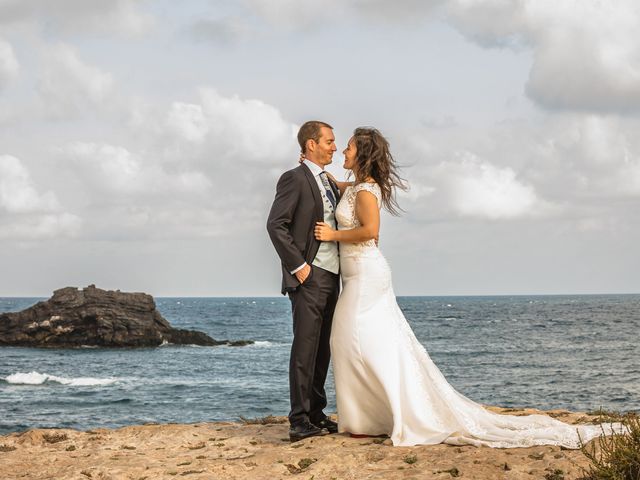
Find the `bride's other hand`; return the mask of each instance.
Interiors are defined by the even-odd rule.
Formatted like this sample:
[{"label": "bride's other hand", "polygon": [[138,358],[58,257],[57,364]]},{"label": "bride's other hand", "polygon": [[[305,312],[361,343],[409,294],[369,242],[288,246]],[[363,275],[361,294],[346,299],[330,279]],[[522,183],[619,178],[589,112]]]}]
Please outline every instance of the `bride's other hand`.
[{"label": "bride's other hand", "polygon": [[317,222],[314,230],[315,238],[320,241],[335,241],[335,235],[336,231],[332,227],[326,223],[322,222]]},{"label": "bride's other hand", "polygon": [[305,159],[306,159],[305,154],[301,152],[299,158],[299,160],[298,160],[301,165]]}]

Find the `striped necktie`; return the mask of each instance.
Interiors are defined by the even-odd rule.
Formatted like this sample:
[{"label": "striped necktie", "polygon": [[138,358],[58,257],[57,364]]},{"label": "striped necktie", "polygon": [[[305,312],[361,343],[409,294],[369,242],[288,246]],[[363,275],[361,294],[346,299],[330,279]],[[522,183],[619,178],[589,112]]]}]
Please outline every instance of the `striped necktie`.
[{"label": "striped necktie", "polygon": [[331,203],[333,208],[335,209],[336,207],[336,200],[332,189],[329,182],[326,172],[322,171],[319,175],[325,190],[326,195],[329,200]]}]

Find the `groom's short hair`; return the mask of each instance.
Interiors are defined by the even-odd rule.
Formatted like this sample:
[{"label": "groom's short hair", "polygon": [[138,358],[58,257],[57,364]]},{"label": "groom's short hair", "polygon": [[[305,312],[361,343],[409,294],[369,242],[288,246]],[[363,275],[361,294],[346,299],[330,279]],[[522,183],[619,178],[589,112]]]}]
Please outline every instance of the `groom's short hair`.
[{"label": "groom's short hair", "polygon": [[313,139],[317,144],[319,141],[322,127],[326,127],[332,129],[334,128],[325,122],[317,121],[306,121],[300,128],[297,137],[302,153],[306,153],[306,143],[309,139]]}]

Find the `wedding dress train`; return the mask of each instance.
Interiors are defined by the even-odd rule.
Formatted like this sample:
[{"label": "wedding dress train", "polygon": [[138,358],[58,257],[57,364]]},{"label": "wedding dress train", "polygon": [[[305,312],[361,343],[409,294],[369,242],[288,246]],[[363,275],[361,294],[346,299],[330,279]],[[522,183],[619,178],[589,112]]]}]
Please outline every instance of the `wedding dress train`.
[{"label": "wedding dress train", "polygon": [[[331,338],[331,344],[340,432],[373,435],[388,434],[395,446],[445,443],[457,445],[471,444],[502,448],[541,445],[559,445],[570,448],[579,448],[580,444],[602,434],[601,427],[596,425],[582,426],[569,425],[544,415],[512,416],[493,413],[459,393],[450,385],[414,335],[398,305],[393,291],[389,266],[373,240],[358,244],[340,243],[340,261],[343,289],[335,310]],[[360,226],[354,211],[357,191],[366,190],[376,195],[380,207],[381,194],[377,184],[361,183],[346,190],[336,210],[339,229],[349,229]],[[610,434],[612,426],[604,428]]]}]

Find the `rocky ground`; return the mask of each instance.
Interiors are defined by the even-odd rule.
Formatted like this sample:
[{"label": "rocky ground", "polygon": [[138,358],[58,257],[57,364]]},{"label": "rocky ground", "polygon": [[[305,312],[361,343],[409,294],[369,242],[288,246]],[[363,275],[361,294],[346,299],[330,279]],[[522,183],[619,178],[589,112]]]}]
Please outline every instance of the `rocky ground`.
[{"label": "rocky ground", "polygon": [[[441,445],[410,447],[393,447],[387,438],[353,438],[342,434],[311,438],[293,444],[288,441],[288,425],[283,417],[271,417],[271,423],[261,424],[218,422],[214,423],[150,425],[83,431],[64,429],[42,429],[0,436],[0,479],[56,479],[95,480],[117,479],[146,480],[179,478],[200,479],[299,479],[310,480],[385,479],[522,479],[569,480],[581,477],[581,467],[588,463],[582,452],[549,446],[518,449],[497,449]],[[494,411],[514,415],[546,413],[568,423],[590,423],[597,417],[563,411],[540,412],[532,409],[504,409],[491,407]]]}]

